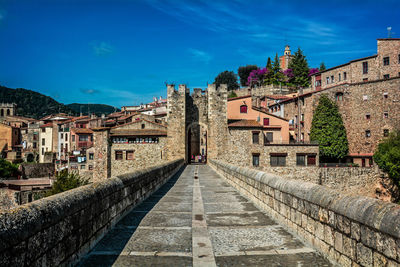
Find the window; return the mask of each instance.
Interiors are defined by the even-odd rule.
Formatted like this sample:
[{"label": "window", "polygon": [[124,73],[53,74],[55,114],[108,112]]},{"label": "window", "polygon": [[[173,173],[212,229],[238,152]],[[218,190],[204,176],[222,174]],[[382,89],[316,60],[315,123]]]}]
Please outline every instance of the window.
[{"label": "window", "polygon": [[65,141],[68,141],[68,134],[65,134]]},{"label": "window", "polygon": [[366,114],[365,116],[368,121],[370,118],[370,114]]},{"label": "window", "polygon": [[305,157],[306,157],[305,155],[301,155],[297,154],[296,157],[296,165],[299,166],[305,166]]},{"label": "window", "polygon": [[334,83],[334,76],[332,74],[331,78],[331,82]]},{"label": "window", "polygon": [[72,142],[75,142],[75,135],[72,135]]},{"label": "window", "polygon": [[308,155],[307,158],[307,166],[315,166],[316,164],[316,155]]},{"label": "window", "polygon": [[343,80],[347,80],[347,72],[343,72]]},{"label": "window", "polygon": [[252,138],[253,144],[259,144],[259,132],[253,132],[252,134]]},{"label": "window", "polygon": [[331,78],[327,77],[326,78],[326,84],[329,84],[329,79]]},{"label": "window", "polygon": [[383,60],[383,65],[385,66],[389,65],[389,57],[384,57]]},{"label": "window", "polygon": [[363,95],[363,100],[366,101],[368,100],[368,95]]},{"label": "window", "polygon": [[134,158],[134,151],[126,151],[126,160],[133,160]]},{"label": "window", "polygon": [[339,72],[338,76],[338,80],[340,83],[341,79],[341,74]]},{"label": "window", "polygon": [[398,62],[400,65],[400,53],[398,56]]},{"label": "window", "polygon": [[266,132],[264,138],[264,144],[272,143],[273,141],[273,132]]},{"label": "window", "polygon": [[384,118],[388,118],[388,112],[384,112]]},{"label": "window", "polygon": [[91,170],[93,170],[93,166],[92,165],[88,165],[88,169]]},{"label": "window", "polygon": [[80,168],[81,169],[85,169],[86,166],[85,165],[81,165]]},{"label": "window", "polygon": [[270,125],[270,119],[268,118],[264,118],[263,121],[263,125],[266,126]]},{"label": "window", "polygon": [[88,139],[88,135],[79,135],[79,141],[88,141],[89,137]]},{"label": "window", "polygon": [[385,99],[389,98],[388,97],[388,93],[386,92],[387,93],[383,93],[384,100]]},{"label": "window", "polygon": [[368,78],[363,78],[363,82],[367,82],[368,80]]},{"label": "window", "polygon": [[388,137],[389,135],[389,129],[384,129],[383,131],[383,135],[384,137]]},{"label": "window", "polygon": [[362,63],[363,69],[363,74],[368,74],[368,62],[364,62]]},{"label": "window", "polygon": [[94,153],[89,153],[89,160],[94,160]]},{"label": "window", "polygon": [[301,114],[301,121],[304,121],[304,114]]},{"label": "window", "polygon": [[63,133],[61,133],[61,139],[63,139]]},{"label": "window", "polygon": [[253,154],[252,157],[253,166],[258,167],[259,165],[259,154]]},{"label": "window", "polygon": [[336,101],[343,101],[343,93],[342,92],[338,92],[337,94],[336,92]]},{"label": "window", "polygon": [[41,153],[42,151],[42,155],[44,155],[44,149],[43,147]]},{"label": "window", "polygon": [[115,160],[122,160],[123,158],[123,151],[115,151]]},{"label": "window", "polygon": [[33,147],[34,149],[37,148],[37,143],[35,142],[33,142]]},{"label": "window", "polygon": [[143,124],[145,123],[141,124],[141,129],[145,129],[145,124]]},{"label": "window", "polygon": [[42,146],[46,145],[45,144],[45,138],[42,138]]},{"label": "window", "polygon": [[247,106],[245,105],[241,105],[240,108],[240,113],[247,113]]},{"label": "window", "polygon": [[270,165],[273,166],[285,166],[286,164],[286,155],[288,154],[270,154]]},{"label": "window", "polygon": [[62,143],[60,147],[62,153],[63,150],[63,145]]},{"label": "window", "polygon": [[369,138],[370,136],[371,138],[371,134],[370,130],[366,130],[365,133],[365,137]]},{"label": "window", "polygon": [[43,126],[42,131],[44,133],[46,131],[44,127]]},{"label": "window", "polygon": [[390,75],[389,74],[385,74],[383,77],[385,78],[383,79],[389,79],[390,77]]},{"label": "window", "polygon": [[68,144],[66,142],[65,147],[65,151],[68,152]]}]

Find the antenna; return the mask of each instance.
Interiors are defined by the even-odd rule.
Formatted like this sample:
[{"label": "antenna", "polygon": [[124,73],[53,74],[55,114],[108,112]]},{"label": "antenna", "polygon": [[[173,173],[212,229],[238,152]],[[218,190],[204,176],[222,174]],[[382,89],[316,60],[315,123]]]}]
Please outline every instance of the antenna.
[{"label": "antenna", "polygon": [[392,27],[390,26],[388,27],[387,28],[388,34],[388,38],[392,38],[392,31],[391,33]]}]

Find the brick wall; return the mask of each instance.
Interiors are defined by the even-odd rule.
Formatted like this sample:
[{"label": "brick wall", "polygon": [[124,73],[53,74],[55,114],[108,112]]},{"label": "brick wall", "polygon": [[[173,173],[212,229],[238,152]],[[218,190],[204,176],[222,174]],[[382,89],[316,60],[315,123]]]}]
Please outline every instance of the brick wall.
[{"label": "brick wall", "polygon": [[295,233],[320,251],[332,261],[344,266],[400,266],[400,231],[398,225],[400,218],[399,205],[385,202],[370,198],[359,196],[349,196],[312,183],[283,179],[279,177],[258,171],[234,166],[220,161],[209,160],[213,167],[233,186],[274,218],[287,226],[289,230]]}]

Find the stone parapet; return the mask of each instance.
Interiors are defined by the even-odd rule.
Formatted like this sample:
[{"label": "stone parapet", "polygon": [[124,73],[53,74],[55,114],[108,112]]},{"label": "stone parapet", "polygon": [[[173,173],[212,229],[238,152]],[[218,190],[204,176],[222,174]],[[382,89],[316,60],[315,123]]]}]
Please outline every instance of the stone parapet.
[{"label": "stone parapet", "polygon": [[182,158],[149,168],[122,175],[65,192],[24,205],[7,212],[0,213],[0,266],[65,266],[74,265],[84,255],[125,215],[150,195],[163,184],[185,164]]},{"label": "stone parapet", "polygon": [[300,181],[286,179],[270,174],[246,168],[239,167],[223,162],[210,159],[209,163],[232,185],[243,194],[269,213],[272,217],[286,225],[292,231],[319,250],[332,261],[344,266],[400,266],[400,205],[389,203],[366,197],[346,195],[319,185]]}]

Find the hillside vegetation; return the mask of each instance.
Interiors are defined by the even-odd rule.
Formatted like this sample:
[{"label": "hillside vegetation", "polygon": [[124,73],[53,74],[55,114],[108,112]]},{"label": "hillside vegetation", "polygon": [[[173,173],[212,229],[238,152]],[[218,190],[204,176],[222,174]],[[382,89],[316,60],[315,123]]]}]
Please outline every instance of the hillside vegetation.
[{"label": "hillside vegetation", "polygon": [[17,115],[27,117],[31,117],[37,119],[41,118],[48,115],[56,113],[64,113],[72,115],[78,114],[75,111],[63,104],[58,102],[50,97],[34,91],[20,88],[16,89],[13,89],[2,86],[0,86],[0,103],[13,103],[17,104]]}]

